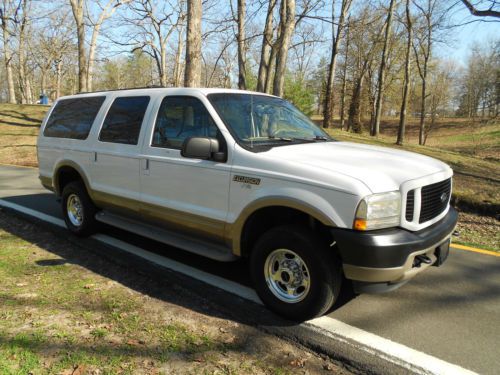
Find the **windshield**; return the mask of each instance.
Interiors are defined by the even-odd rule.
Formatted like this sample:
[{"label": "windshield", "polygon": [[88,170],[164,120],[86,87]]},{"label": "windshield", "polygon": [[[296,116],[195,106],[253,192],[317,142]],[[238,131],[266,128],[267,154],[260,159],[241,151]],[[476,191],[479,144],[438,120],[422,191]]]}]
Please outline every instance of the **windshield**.
[{"label": "windshield", "polygon": [[226,125],[239,142],[250,148],[262,146],[272,147],[281,144],[326,141],[332,140],[329,135],[319,128],[306,116],[291,104],[285,100],[279,98],[261,95],[217,93],[219,94],[209,94],[208,98]]}]

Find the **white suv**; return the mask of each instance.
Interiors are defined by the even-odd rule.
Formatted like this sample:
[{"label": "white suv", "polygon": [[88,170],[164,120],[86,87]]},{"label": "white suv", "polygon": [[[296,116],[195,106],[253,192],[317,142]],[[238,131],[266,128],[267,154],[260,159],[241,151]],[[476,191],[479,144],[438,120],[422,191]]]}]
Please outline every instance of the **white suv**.
[{"label": "white suv", "polygon": [[219,261],[230,261],[247,256],[254,285],[261,299],[272,310],[295,321],[324,314],[338,297],[342,279],[351,279],[357,292],[380,292],[394,289],[431,265],[440,265],[448,256],[450,237],[457,220],[457,213],[450,205],[452,170],[442,162],[417,154],[385,148],[335,141],[286,100],[260,93],[220,89],[157,88],[88,93],[61,98],[52,107],[42,125],[38,141],[39,172],[42,184],[62,198],[62,210],[69,230],[80,236],[92,234],[100,221]]}]

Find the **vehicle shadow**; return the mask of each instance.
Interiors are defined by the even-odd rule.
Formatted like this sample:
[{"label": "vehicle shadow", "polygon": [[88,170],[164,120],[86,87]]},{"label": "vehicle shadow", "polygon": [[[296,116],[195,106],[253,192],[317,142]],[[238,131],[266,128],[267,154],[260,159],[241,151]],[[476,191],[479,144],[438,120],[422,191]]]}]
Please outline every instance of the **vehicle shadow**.
[{"label": "vehicle shadow", "polygon": [[[69,263],[78,265],[140,293],[169,303],[176,304],[202,314],[207,314],[214,317],[231,320],[243,324],[264,327],[296,327],[297,323],[279,317],[260,305],[187,276],[170,270],[127,252],[104,244],[92,238],[79,238],[72,235],[64,228],[60,228],[40,220],[21,214],[20,216],[40,226],[75,246],[55,246],[47,241],[39,241],[36,231],[26,230],[22,227],[7,224],[0,220],[0,228],[61,258],[38,260],[35,264],[41,267],[49,267]],[[220,263],[220,267],[235,267],[238,273],[247,268],[244,262],[238,261],[234,263]],[[158,244],[166,251],[180,251],[164,245]],[[1,209],[11,215],[20,215],[8,209]],[[73,308],[85,311],[88,306],[76,306]],[[123,240],[119,231],[113,234]],[[103,228],[104,233],[115,229]],[[194,263],[199,263],[200,259],[195,259]],[[140,241],[141,237],[135,240]],[[186,262],[190,266],[194,266]]]}]

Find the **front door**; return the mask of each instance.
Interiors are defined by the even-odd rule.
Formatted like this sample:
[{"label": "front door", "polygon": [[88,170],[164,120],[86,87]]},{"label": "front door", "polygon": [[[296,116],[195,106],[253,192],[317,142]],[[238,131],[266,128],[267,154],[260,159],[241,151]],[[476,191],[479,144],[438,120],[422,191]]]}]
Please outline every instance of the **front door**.
[{"label": "front door", "polygon": [[154,125],[144,143],[141,179],[142,204],[141,209],[144,217],[173,230],[193,232],[211,239],[223,241],[225,224],[228,208],[228,198],[230,175],[230,163],[181,157],[181,148],[185,139],[195,136],[218,138],[220,147],[227,149],[225,141],[206,107],[200,99],[192,96],[166,96],[161,102]]}]

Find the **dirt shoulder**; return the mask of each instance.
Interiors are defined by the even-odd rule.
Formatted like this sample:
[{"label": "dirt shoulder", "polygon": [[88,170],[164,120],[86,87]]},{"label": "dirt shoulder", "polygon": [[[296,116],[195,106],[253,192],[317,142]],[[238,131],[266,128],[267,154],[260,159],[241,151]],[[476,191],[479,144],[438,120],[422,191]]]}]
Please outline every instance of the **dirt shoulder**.
[{"label": "dirt shoulder", "polygon": [[[136,272],[93,255],[73,243],[33,224],[0,210],[0,338],[0,373],[65,374],[103,374],[108,373],[159,374],[288,374],[321,373],[349,374],[332,361],[247,325],[223,318],[209,299],[200,298],[178,284],[160,283]],[[130,289],[126,285],[137,286]]]},{"label": "dirt shoulder", "polygon": [[456,243],[480,248],[482,249],[500,252],[500,220],[487,216],[482,216],[463,212],[459,212],[459,219],[456,230],[457,230],[459,235],[451,240]]}]

